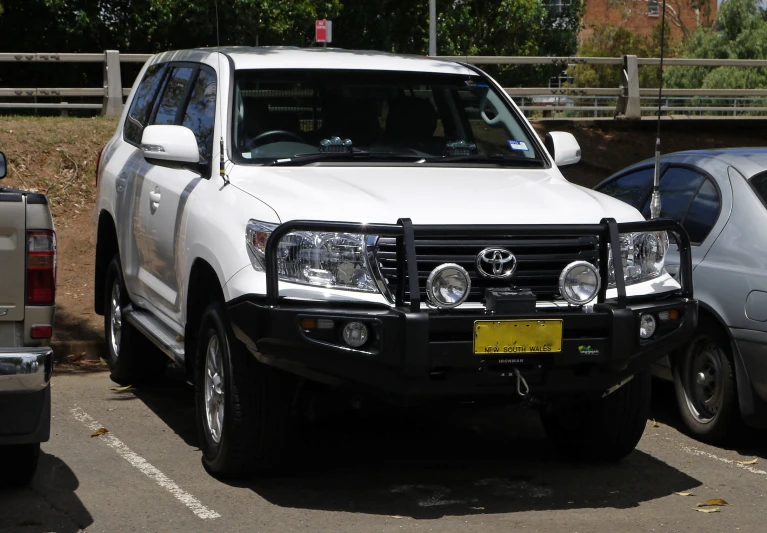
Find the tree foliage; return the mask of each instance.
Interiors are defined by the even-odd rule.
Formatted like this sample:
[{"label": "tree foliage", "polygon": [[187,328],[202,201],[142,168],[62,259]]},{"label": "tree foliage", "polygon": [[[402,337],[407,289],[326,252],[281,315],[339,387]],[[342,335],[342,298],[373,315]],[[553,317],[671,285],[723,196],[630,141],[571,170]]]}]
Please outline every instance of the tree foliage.
[{"label": "tree foliage", "polygon": [[[767,59],[767,22],[759,6],[759,0],[726,0],[718,12],[714,29],[700,28],[683,42],[678,52],[680,56],[693,58],[742,59]],[[733,88],[767,88],[767,72],[760,68],[724,67],[670,67],[665,75],[665,82],[669,87],[722,89]]]},{"label": "tree foliage", "polygon": [[[582,57],[619,57],[623,55],[635,55],[639,57],[658,57],[660,53],[660,23],[655,27],[649,37],[634,33],[620,26],[609,24],[593,26],[591,35],[581,46],[578,50],[578,55]],[[618,87],[621,82],[619,69],[611,65],[598,65],[582,64],[574,67],[570,71],[574,78],[574,86],[579,87]],[[649,68],[639,68],[640,87],[656,87],[658,83],[658,70]],[[666,24],[666,43],[670,38],[670,26]]]},{"label": "tree foliage", "polygon": [[[217,40],[215,0],[3,0],[5,12],[0,19],[0,51],[43,52],[90,52],[112,49],[135,53],[146,53],[203,46],[226,45],[286,45],[309,46],[313,43],[315,19],[325,18],[333,20],[333,46],[391,51],[399,53],[426,54],[428,50],[428,0],[222,0],[218,3],[219,35]],[[584,5],[583,0],[575,0],[558,11],[544,3],[549,0],[438,0],[438,53],[446,55],[573,55]],[[527,83],[531,78],[546,79],[553,69],[495,69],[494,73],[510,83]]]}]

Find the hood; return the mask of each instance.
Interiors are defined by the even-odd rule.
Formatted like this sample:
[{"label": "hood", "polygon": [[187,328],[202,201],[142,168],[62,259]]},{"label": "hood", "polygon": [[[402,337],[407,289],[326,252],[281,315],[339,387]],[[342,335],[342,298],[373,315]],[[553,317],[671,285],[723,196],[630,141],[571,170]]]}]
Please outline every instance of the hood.
[{"label": "hood", "polygon": [[643,220],[641,214],[628,204],[588,189],[571,184],[563,178],[557,169],[519,169],[393,166],[379,167],[351,165],[347,166],[253,167],[241,165],[229,173],[232,184],[272,207],[282,222],[301,219],[371,223],[395,223],[400,218],[410,218],[414,224],[579,224],[598,223],[602,218],[611,217],[620,222]]}]

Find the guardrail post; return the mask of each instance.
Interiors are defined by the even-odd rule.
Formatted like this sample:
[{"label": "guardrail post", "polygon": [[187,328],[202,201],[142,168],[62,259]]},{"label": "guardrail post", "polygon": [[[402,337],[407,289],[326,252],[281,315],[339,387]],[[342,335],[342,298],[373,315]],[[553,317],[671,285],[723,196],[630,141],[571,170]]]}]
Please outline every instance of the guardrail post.
[{"label": "guardrail post", "polygon": [[104,69],[104,95],[102,111],[102,116],[113,117],[119,117],[122,111],[123,101],[119,51],[115,50],[105,50]]},{"label": "guardrail post", "polygon": [[641,119],[641,114],[639,84],[638,67],[637,56],[633,55],[624,55],[621,73],[621,95],[619,96],[614,118],[637,119]]}]

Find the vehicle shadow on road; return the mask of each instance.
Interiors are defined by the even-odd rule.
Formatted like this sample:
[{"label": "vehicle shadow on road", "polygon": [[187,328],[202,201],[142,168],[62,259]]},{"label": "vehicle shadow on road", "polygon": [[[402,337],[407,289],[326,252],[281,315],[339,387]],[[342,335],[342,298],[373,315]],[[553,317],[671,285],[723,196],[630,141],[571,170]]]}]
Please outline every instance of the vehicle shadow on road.
[{"label": "vehicle shadow on road", "polygon": [[73,471],[60,458],[42,452],[37,471],[30,486],[18,489],[0,489],[0,531],[34,533],[55,531],[59,533],[78,533],[93,524],[93,518],[75,493],[79,486],[79,482]]},{"label": "vehicle shadow on road", "polygon": [[[284,507],[408,517],[426,519],[443,516],[604,507],[627,508],[701,485],[697,480],[638,450],[618,464],[598,465],[569,463],[559,459],[545,436],[535,411],[524,408],[461,409],[437,410],[429,408],[389,409],[366,412],[351,411],[336,413],[304,426],[292,441],[285,470],[276,475],[227,484],[249,489],[273,504]],[[133,393],[189,444],[198,446],[194,415],[194,400],[192,388],[177,379],[161,387],[137,389]]]}]

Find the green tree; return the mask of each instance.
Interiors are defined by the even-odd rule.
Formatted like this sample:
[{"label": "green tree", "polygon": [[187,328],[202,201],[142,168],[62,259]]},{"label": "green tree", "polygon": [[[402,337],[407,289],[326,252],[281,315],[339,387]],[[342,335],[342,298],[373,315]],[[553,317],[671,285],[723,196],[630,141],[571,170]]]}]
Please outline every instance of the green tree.
[{"label": "green tree", "polygon": [[[578,50],[578,55],[582,57],[618,57],[629,54],[641,57],[658,57],[660,53],[660,22],[653,30],[649,37],[634,33],[620,26],[609,24],[593,26],[591,35],[581,46]],[[601,65],[581,64],[573,67],[570,72],[574,78],[574,87],[618,87],[621,82],[620,69],[610,65]],[[658,87],[658,70],[651,68],[639,68],[640,87]],[[665,30],[667,42],[670,38],[670,28],[667,23]],[[666,56],[670,47],[666,46]]]},{"label": "green tree", "polygon": [[[767,59],[767,23],[759,6],[759,0],[729,0],[723,3],[717,16],[714,29],[700,28],[680,46],[679,55],[683,57],[696,58],[739,59]],[[767,72],[760,68],[722,67],[678,67],[670,67],[665,74],[665,82],[669,87],[682,88],[705,88],[716,89],[739,88],[767,88]]]}]

